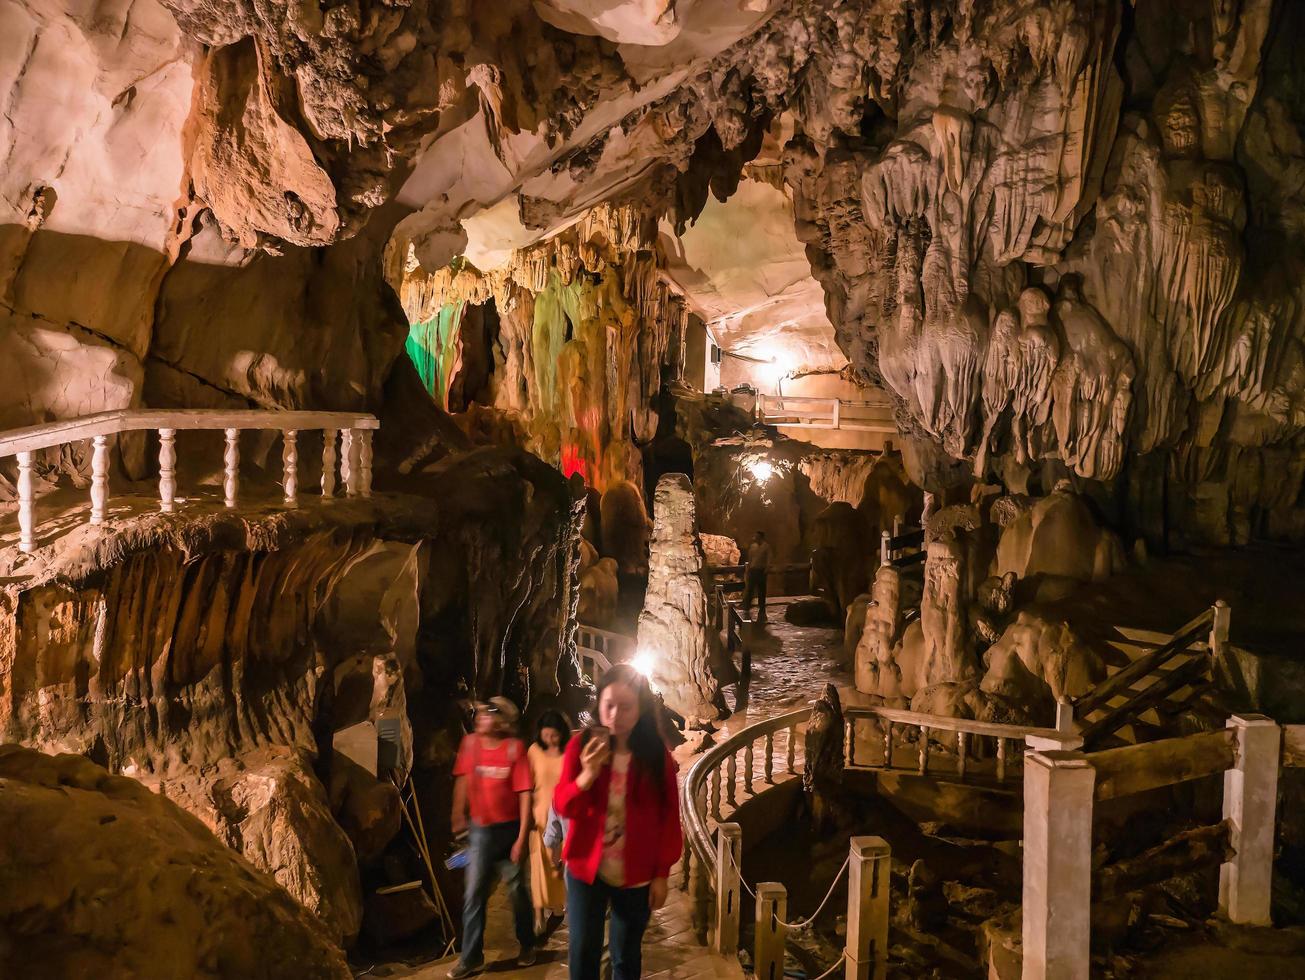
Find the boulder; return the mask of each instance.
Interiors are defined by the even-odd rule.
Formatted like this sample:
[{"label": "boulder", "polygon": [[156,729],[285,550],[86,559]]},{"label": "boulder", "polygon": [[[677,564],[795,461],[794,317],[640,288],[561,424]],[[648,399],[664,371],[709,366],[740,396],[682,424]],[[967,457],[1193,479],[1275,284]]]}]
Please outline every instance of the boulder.
[{"label": "boulder", "polygon": [[222,844],[199,820],[131,778],[114,776],[80,756],[54,756],[7,744],[0,750],[0,975],[165,980],[179,977],[277,980],[347,980],[352,975],[330,932],[268,875]]}]

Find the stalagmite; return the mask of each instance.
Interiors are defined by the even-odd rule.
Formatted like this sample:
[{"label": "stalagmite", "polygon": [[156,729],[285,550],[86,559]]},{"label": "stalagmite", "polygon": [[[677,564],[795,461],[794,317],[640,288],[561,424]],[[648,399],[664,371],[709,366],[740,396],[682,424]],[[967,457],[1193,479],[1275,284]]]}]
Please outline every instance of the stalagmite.
[{"label": "stalagmite", "polygon": [[659,479],[654,500],[654,516],[646,599],[638,621],[637,648],[651,659],[650,680],[671,707],[687,719],[708,723],[716,718],[716,684],[708,668],[707,603],[702,576],[703,556],[696,525],[696,511],[691,484],[683,474],[668,474]]}]

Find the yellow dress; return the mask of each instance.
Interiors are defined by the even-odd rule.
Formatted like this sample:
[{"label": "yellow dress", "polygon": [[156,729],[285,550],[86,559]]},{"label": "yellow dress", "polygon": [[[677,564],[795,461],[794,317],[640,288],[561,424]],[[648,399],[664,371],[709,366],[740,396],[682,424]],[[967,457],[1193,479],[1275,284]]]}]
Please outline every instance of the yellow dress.
[{"label": "yellow dress", "polygon": [[560,780],[563,758],[561,753],[552,756],[534,742],[529,748],[528,755],[534,784],[533,809],[534,826],[530,834],[530,876],[532,903],[536,910],[547,909],[560,913],[565,907],[565,884],[560,865],[554,862],[552,855],[542,844],[555,788]]}]

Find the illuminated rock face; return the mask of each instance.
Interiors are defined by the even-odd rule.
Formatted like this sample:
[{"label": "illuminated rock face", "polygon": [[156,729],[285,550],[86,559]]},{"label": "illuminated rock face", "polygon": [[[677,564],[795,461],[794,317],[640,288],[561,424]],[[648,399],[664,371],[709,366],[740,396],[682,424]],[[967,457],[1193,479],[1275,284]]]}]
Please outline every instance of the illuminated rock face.
[{"label": "illuminated rock face", "polygon": [[683,474],[669,474],[659,479],[654,501],[654,521],[645,604],[638,621],[638,646],[641,653],[649,656],[652,664],[650,679],[672,708],[689,720],[710,721],[718,715],[713,703],[718,689],[708,667],[708,608],[702,573],[704,561],[697,530],[696,511],[691,484]]}]

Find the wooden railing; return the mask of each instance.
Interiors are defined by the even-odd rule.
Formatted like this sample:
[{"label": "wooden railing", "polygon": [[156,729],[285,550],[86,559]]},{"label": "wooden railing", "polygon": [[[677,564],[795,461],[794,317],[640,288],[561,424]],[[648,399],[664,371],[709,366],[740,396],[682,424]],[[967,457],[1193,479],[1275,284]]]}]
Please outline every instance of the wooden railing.
[{"label": "wooden railing", "polygon": [[887,434],[897,434],[891,404],[885,401],[846,400],[845,399],[757,394],[757,418],[769,425],[879,432]]},{"label": "wooden railing", "polygon": [[894,519],[892,531],[886,529],[881,532],[880,551],[880,563],[902,569],[925,562],[924,528],[909,528],[905,526],[903,517],[899,515]]},{"label": "wooden railing", "polygon": [[35,452],[87,439],[92,442],[91,525],[105,521],[109,496],[109,436],[125,432],[156,431],[159,439],[159,507],[164,514],[176,511],[176,433],[181,430],[222,430],[225,437],[223,492],[225,507],[236,508],[239,494],[239,435],[242,430],[281,430],[283,438],[283,485],[285,505],[295,508],[298,497],[298,463],[297,438],[299,431],[324,431],[321,495],[333,496],[336,485],[336,433],[341,433],[340,478],[349,496],[370,496],[372,476],[371,432],[379,427],[379,421],[370,414],[299,411],[176,409],[143,409],[113,411],[8,431],[0,434],[0,457],[16,456],[18,465],[17,493],[21,551],[29,553],[36,549],[34,475]]},{"label": "wooden railing", "polygon": [[[1232,716],[1224,729],[1084,754],[1079,752],[1029,753],[1025,765],[1022,939],[1023,977],[1027,980],[1090,975],[1091,903],[1111,901],[1119,895],[1203,866],[1220,866],[1219,907],[1233,923],[1269,925],[1278,784],[1281,768],[1305,765],[1305,726],[1281,726],[1261,715]],[[1223,775],[1223,819],[1216,824],[1188,829],[1138,856],[1094,870],[1092,822],[1095,804],[1219,774]]]},{"label": "wooden railing", "polygon": [[[1225,654],[1231,610],[1227,604],[1221,600],[1188,622],[1156,648],[1108,677],[1101,684],[1072,702],[1080,733],[1088,747],[1096,745],[1126,725],[1136,722],[1144,712],[1161,706],[1171,695],[1185,687],[1195,687],[1210,681],[1213,663]],[[1165,670],[1175,659],[1183,660],[1175,668]],[[1124,699],[1114,706],[1109,703],[1120,698]],[[1204,637],[1206,644],[1197,644]]]}]

